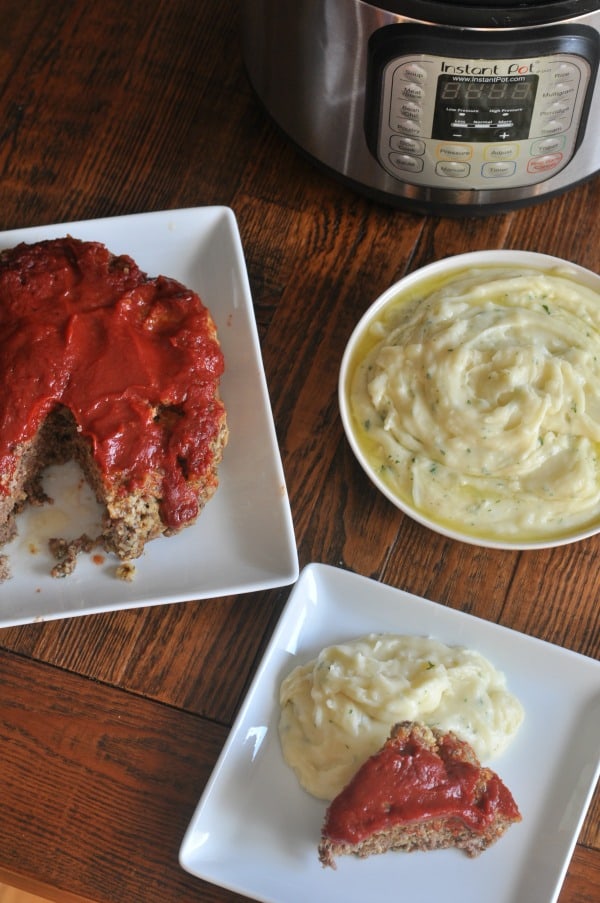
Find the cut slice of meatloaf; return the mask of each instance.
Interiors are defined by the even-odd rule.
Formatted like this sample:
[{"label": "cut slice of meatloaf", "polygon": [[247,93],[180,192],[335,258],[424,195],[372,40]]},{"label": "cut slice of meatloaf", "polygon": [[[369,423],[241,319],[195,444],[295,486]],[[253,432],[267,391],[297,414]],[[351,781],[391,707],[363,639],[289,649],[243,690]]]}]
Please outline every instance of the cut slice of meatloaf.
[{"label": "cut slice of meatloaf", "polygon": [[350,782],[332,802],[327,810],[318,851],[321,864],[335,868],[335,857],[351,854],[363,857],[392,850],[400,851],[427,850],[457,847],[473,858],[501,837],[510,825],[521,820],[518,808],[509,790],[492,770],[481,766],[471,747],[451,732],[444,733],[420,723],[404,722],[394,726],[388,739],[380,750],[364,763]]}]

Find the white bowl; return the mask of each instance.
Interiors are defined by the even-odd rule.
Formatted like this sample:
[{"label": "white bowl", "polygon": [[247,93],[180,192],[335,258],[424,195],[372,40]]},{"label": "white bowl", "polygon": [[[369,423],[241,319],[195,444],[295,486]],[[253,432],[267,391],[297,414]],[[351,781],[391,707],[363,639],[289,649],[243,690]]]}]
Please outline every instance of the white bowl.
[{"label": "white bowl", "polygon": [[[338,387],[340,411],[345,432],[356,458],[372,482],[395,506],[418,522],[439,533],[461,541],[487,547],[507,549],[527,549],[544,548],[567,544],[600,532],[600,474],[598,478],[598,497],[596,506],[595,496],[596,482],[585,516],[572,518],[566,528],[541,526],[544,516],[547,524],[554,521],[562,508],[555,497],[547,504],[553,509],[551,514],[538,516],[539,525],[515,528],[508,513],[510,504],[528,512],[526,520],[532,517],[529,505],[531,498],[522,488],[512,489],[503,501],[497,503],[497,511],[504,510],[507,522],[498,527],[494,515],[487,513],[488,523],[469,523],[470,514],[461,513],[459,504],[451,504],[451,510],[459,513],[441,517],[419,504],[381,475],[382,459],[376,460],[374,450],[378,443],[367,437],[364,426],[359,422],[351,404],[350,387],[356,371],[368,353],[380,341],[372,336],[372,328],[400,305],[420,297],[422,292],[424,299],[434,292],[462,278],[466,270],[503,267],[540,271],[562,277],[599,295],[598,314],[591,317],[594,332],[598,332],[598,346],[600,359],[600,276],[590,271],[562,259],[532,252],[509,250],[494,250],[473,252],[443,259],[415,271],[390,287],[366,311],[352,333],[342,359]],[[538,299],[534,305],[520,304],[523,314],[513,314],[537,321],[538,330],[531,328],[525,335],[544,333],[543,310],[548,314],[555,312]],[[548,434],[546,424],[536,440],[538,444],[528,460],[534,460],[533,456],[547,455],[547,451],[540,451],[544,439],[549,437],[552,449],[558,451],[562,442],[560,429]],[[554,492],[557,484],[565,499],[579,499],[583,493],[573,490],[566,494],[559,468],[556,479],[546,481],[547,491]],[[543,393],[530,391],[530,381],[524,381],[518,389],[536,402]],[[590,474],[595,455],[585,453],[582,466]],[[492,496],[481,499],[478,509],[492,510]],[[562,366],[564,361],[559,354],[553,354],[551,367]],[[472,408],[463,408],[470,418],[470,424],[484,421],[472,417]],[[557,341],[562,342],[567,333],[566,326],[556,331],[559,337]],[[531,420],[524,421],[525,431],[532,435]],[[429,485],[436,480],[420,478],[420,485]],[[508,308],[501,315],[510,319],[514,312]],[[511,380],[516,378],[516,370],[507,368]],[[483,454],[485,439],[476,450],[478,455]],[[503,416],[510,406],[497,405]],[[553,453],[552,460],[554,466],[562,460]],[[447,391],[442,401],[446,406],[450,403]],[[574,420],[578,419],[577,407],[573,404]],[[437,386],[443,395],[447,383]],[[455,482],[465,485],[462,477],[455,477]],[[494,344],[492,353],[497,358],[498,348]],[[570,415],[564,407],[562,415],[569,419]],[[578,374],[577,366],[572,366],[571,373]],[[536,481],[540,479],[541,470],[536,472]],[[574,345],[568,342],[568,355]],[[511,434],[507,431],[500,434],[505,438]],[[432,466],[446,465],[443,460]],[[506,322],[502,319],[503,328],[506,332]],[[481,407],[481,399],[477,398],[477,405]],[[473,503],[469,509],[476,510]],[[600,449],[600,441],[595,448]]]}]

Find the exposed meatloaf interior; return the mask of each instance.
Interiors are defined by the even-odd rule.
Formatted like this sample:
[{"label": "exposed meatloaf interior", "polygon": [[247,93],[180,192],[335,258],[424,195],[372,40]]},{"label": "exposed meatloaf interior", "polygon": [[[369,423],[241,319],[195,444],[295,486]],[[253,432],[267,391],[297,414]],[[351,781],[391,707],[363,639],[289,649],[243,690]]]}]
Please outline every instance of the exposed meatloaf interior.
[{"label": "exposed meatloaf interior", "polygon": [[15,517],[26,503],[42,502],[41,475],[47,465],[77,459],[105,512],[101,544],[124,560],[139,557],[148,541],[162,534],[170,535],[193,523],[218,486],[218,468],[227,439],[226,413],[218,391],[223,359],[212,317],[195,293],[167,277],[149,278],[129,257],[112,255],[102,244],[67,238],[20,246],[0,254],[0,365],[6,373],[6,388],[0,400],[0,545],[15,535]]}]

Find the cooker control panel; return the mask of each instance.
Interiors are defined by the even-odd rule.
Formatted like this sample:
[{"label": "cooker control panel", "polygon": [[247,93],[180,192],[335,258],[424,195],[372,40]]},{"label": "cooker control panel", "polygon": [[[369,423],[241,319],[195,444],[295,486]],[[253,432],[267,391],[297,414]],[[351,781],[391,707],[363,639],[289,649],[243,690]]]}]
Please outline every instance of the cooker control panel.
[{"label": "cooker control panel", "polygon": [[421,49],[417,53],[394,40],[382,56],[380,45],[375,89],[379,96],[373,97],[373,80],[368,102],[375,100],[379,116],[369,143],[381,166],[393,177],[412,184],[439,188],[480,190],[528,186],[546,180],[564,168],[572,158],[582,138],[597,65],[597,50],[591,41],[554,36],[526,42],[516,47],[513,39],[509,44],[511,57],[499,56],[497,44],[487,52],[484,43],[475,57],[474,47],[454,38],[445,44],[448,54]]}]

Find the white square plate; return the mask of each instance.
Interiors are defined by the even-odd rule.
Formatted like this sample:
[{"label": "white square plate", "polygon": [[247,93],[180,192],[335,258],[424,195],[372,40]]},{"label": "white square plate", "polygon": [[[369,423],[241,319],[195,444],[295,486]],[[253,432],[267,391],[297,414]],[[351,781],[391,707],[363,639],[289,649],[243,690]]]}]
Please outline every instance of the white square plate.
[{"label": "white square plate", "polygon": [[152,541],[136,564],[135,578],[130,584],[115,578],[116,557],[80,555],[75,572],[63,580],[49,576],[52,563],[46,540],[55,535],[75,537],[97,518],[96,506],[74,467],[53,468],[46,484],[56,504],[24,512],[19,519],[19,536],[0,551],[9,555],[12,577],[0,585],[0,626],[164,603],[228,595],[290,584],[298,577],[298,558],[290,510],[266,384],[244,257],[236,220],[229,207],[206,207],[150,213],[40,227],[0,233],[0,249],[70,234],[79,239],[101,241],[115,254],[129,254],[148,274],[172,276],[197,291],[215,319],[227,367],[220,388],[228,412],[229,440],[219,472],[220,486],[196,523],[176,536]]},{"label": "white square plate", "polygon": [[[600,662],[365,578],[325,565],[313,564],[304,568],[285,608],[247,696],[179,849],[181,866],[198,877],[268,903],[303,903],[307,900],[347,903],[388,903],[391,889],[401,888],[401,899],[421,903],[442,899],[448,903],[552,903],[558,895],[598,775],[600,763]],[[352,857],[339,858],[337,870],[322,868],[316,854],[326,806],[303,791],[282,757],[277,728],[279,715],[278,696],[280,683],[293,667],[316,656],[323,646],[360,636],[371,631],[429,635],[450,645],[463,645],[479,651],[506,675],[509,688],[525,706],[525,720],[510,748],[491,764],[510,788],[524,818],[493,846],[474,860],[455,850],[389,854],[362,860]]]}]

